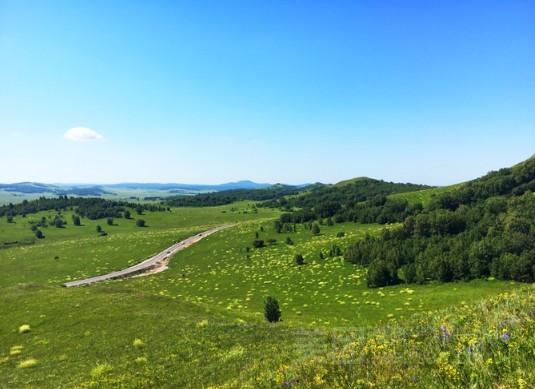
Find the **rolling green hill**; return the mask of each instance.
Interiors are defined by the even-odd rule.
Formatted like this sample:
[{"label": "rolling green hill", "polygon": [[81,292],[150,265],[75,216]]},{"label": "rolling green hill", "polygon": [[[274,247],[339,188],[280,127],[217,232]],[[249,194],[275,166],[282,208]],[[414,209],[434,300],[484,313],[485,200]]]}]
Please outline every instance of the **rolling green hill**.
[{"label": "rolling green hill", "polygon": [[[383,256],[383,243],[395,237],[401,248],[411,238],[395,235],[407,229],[408,219],[429,218],[430,242],[448,242],[459,234],[434,230],[437,219],[430,215],[454,215],[458,212],[474,212],[475,227],[484,239],[489,233],[480,223],[501,233],[513,226],[518,233],[532,232],[531,162],[522,164],[457,187],[423,189],[424,196],[418,191],[391,194],[393,190],[412,189],[363,179],[328,188],[329,199],[340,189],[343,198],[358,188],[361,205],[387,209],[387,196],[403,196],[404,205],[419,196],[429,200],[403,223],[357,223],[345,220],[329,223],[327,216],[310,223],[280,225],[282,211],[247,200],[213,207],[146,208],[140,216],[128,205],[121,206],[132,211],[132,218],[115,217],[110,225],[106,219],[82,217],[80,226],[74,226],[72,216],[78,205],[59,208],[60,217],[68,223],[58,228],[53,222],[40,227],[45,238],[36,240],[30,227],[36,222],[58,218],[57,206],[0,221],[0,313],[0,387],[18,388],[95,387],[274,388],[471,387],[533,387],[535,338],[533,312],[534,286],[490,274],[445,281],[429,278],[420,283],[399,283],[410,273],[400,267],[398,282],[390,286],[371,288],[368,262],[354,261],[355,247],[366,244],[376,249],[365,258],[394,261],[397,251]],[[189,236],[227,222],[235,225],[175,254],[165,272],[77,288],[61,288],[63,282],[105,273],[137,263]],[[267,323],[263,316],[266,296],[278,299],[283,322]],[[148,227],[136,227],[137,218],[144,218]],[[287,199],[309,197],[308,192]],[[479,237],[471,232],[469,238],[477,242]],[[504,242],[516,240],[504,235]],[[315,186],[310,192],[324,190]],[[99,225],[106,235],[96,231]]]},{"label": "rolling green hill", "polygon": [[[7,313],[0,321],[0,386],[17,387],[99,386],[104,387],[126,386],[195,387],[215,385],[269,387],[281,385],[288,379],[289,369],[333,349],[333,330],[337,329],[337,342],[342,342],[353,329],[370,327],[396,319],[405,320],[415,313],[468,302],[516,288],[515,284],[492,281],[460,283],[453,288],[441,285],[391,288],[378,291],[366,289],[365,268],[343,262],[341,256],[328,254],[334,244],[343,249],[366,233],[376,234],[381,227],[349,223],[323,227],[317,237],[301,226],[295,232],[278,234],[272,225],[279,213],[268,208],[254,208],[247,202],[222,207],[178,208],[168,212],[145,212],[148,228],[135,227],[135,220],[120,219],[111,227],[102,220],[82,219],[82,226],[44,227],[46,238],[32,245],[7,248],[0,251],[0,309]],[[239,226],[212,236],[174,257],[168,271],[150,276],[111,282],[78,289],[60,288],[62,282],[119,269],[141,260],[180,239],[215,225],[239,221]],[[1,237],[10,240],[25,237],[31,220],[54,215],[53,210],[16,218],[14,223],[2,223]],[[277,296],[281,304],[283,323],[267,325],[262,318],[263,302],[267,295]],[[276,241],[259,250],[251,247],[257,235],[266,242]],[[297,266],[292,259],[297,252],[305,256],[305,265]],[[101,238],[94,229],[100,223],[109,235]],[[22,325],[30,325],[30,332],[19,333]],[[65,219],[70,220],[68,211],[64,212]],[[344,237],[336,237],[343,229]],[[285,243],[288,236],[293,244]]]},{"label": "rolling green hill", "polygon": [[535,197],[532,192],[535,188],[535,159],[531,158],[510,168],[505,168],[447,190],[434,193],[426,207],[416,215],[407,217],[401,227],[376,237],[356,242],[346,253],[346,260],[368,266],[368,285],[373,286],[382,286],[405,282],[425,283],[434,280],[445,282],[456,280],[466,280],[489,276],[527,282],[535,281]]}]

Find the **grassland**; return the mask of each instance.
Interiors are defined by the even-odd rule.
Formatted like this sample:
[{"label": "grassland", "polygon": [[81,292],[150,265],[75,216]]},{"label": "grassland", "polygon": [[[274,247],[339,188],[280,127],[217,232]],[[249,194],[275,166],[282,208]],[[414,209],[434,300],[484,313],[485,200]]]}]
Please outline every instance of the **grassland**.
[{"label": "grassland", "polygon": [[441,194],[450,192],[454,191],[464,184],[456,184],[448,186],[426,189],[410,192],[397,193],[387,196],[388,198],[397,199],[402,199],[407,200],[409,204],[414,204],[419,203],[424,206],[428,205],[433,197]]},{"label": "grassland", "polygon": [[[32,244],[0,250],[0,364],[0,387],[206,387],[218,385],[225,387],[272,387],[300,378],[303,386],[328,386],[334,379],[329,371],[317,378],[310,367],[315,358],[325,361],[347,341],[353,338],[355,329],[382,327],[397,322],[402,323],[415,314],[425,315],[439,308],[466,304],[518,288],[516,284],[490,280],[467,283],[370,289],[365,287],[365,270],[343,262],[340,256],[320,259],[320,250],[326,255],[332,243],[343,247],[367,233],[376,233],[382,227],[375,225],[341,224],[321,227],[321,235],[315,236],[302,227],[289,234],[278,234],[271,228],[278,211],[259,208],[255,213],[248,202],[209,208],[183,208],[143,215],[149,227],[137,228],[134,220],[117,219],[115,226],[107,226],[104,220],[94,221],[83,219],[81,227],[43,228],[46,238]],[[64,281],[118,269],[142,259],[191,234],[227,222],[236,222],[237,226],[209,237],[174,257],[167,272],[76,289],[60,288]],[[31,238],[28,222],[44,215],[38,214],[16,219],[14,225],[0,219],[0,242]],[[262,315],[263,299],[268,295],[276,296],[281,303],[283,323],[265,324]],[[259,249],[249,249],[257,233],[261,240],[276,239],[275,243]],[[305,265],[297,266],[292,259],[297,252],[305,257]],[[95,232],[98,223],[110,234],[102,238]],[[27,324],[31,331],[21,333],[18,329]],[[290,237],[294,245],[285,244],[286,237]],[[341,231],[346,232],[344,237],[335,236]]]},{"label": "grassland", "polygon": [[[323,226],[320,236],[315,236],[301,226],[296,233],[278,234],[274,232],[270,222],[255,222],[242,225],[213,236],[204,244],[200,244],[177,254],[171,264],[171,270],[158,276],[130,281],[138,288],[223,308],[228,311],[248,312],[261,320],[263,299],[268,295],[276,296],[282,305],[284,320],[290,325],[332,327],[376,324],[393,316],[402,317],[418,311],[424,311],[478,298],[508,289],[510,284],[494,281],[480,281],[472,283],[459,283],[454,285],[440,284],[406,287],[400,286],[383,289],[367,289],[365,279],[365,269],[344,262],[342,257],[320,258],[320,251],[327,254],[331,245],[345,246],[368,233],[376,233],[383,227],[378,225],[339,224],[329,227]],[[276,243],[265,248],[246,250],[257,236],[263,240],[277,239]],[[304,256],[306,264],[302,266],[295,265],[293,258],[298,253]],[[290,237],[294,245],[285,244],[285,237]],[[339,231],[345,231],[345,236],[340,238],[335,237]]]},{"label": "grassland", "polygon": [[52,193],[26,193],[12,192],[0,190],[0,206],[11,203],[18,203],[24,200],[28,200],[28,201],[37,199],[41,196],[45,195],[50,197],[55,195]]}]

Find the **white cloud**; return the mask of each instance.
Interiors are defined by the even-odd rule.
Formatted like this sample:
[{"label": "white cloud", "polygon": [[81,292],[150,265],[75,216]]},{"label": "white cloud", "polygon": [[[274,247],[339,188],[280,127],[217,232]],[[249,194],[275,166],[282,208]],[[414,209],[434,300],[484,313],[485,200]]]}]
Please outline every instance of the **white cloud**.
[{"label": "white cloud", "polygon": [[70,129],[64,134],[64,138],[70,141],[78,142],[91,141],[98,141],[103,139],[103,136],[97,132],[89,128],[83,127],[75,127]]}]

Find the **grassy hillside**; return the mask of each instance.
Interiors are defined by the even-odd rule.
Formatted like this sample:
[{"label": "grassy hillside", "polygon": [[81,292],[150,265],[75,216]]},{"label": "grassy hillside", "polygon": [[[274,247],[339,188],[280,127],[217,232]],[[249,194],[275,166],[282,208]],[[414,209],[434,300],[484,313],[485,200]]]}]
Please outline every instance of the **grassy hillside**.
[{"label": "grassy hillside", "polygon": [[356,388],[522,388],[532,388],[535,384],[535,288],[531,286],[490,298],[475,304],[465,304],[452,308],[413,316],[410,320],[394,321],[387,325],[365,331],[333,335],[334,349],[290,365],[283,371],[284,381],[303,383],[297,387]]},{"label": "grassy hillside", "polygon": [[[331,257],[327,254],[334,243],[343,249],[366,233],[376,234],[381,227],[374,225],[343,224],[322,227],[319,236],[299,225],[296,232],[277,234],[272,226],[279,212],[263,208],[253,212],[250,203],[244,202],[222,207],[174,209],[170,212],[146,212],[147,228],[135,227],[134,221],[121,219],[116,226],[107,226],[103,220],[91,221],[83,218],[81,227],[45,228],[46,238],[34,244],[0,249],[0,311],[5,312],[0,321],[0,387],[115,387],[119,385],[142,387],[198,387],[216,385],[227,387],[274,387],[284,383],[290,365],[294,369],[331,350],[334,338],[338,344],[356,328],[368,328],[395,320],[405,320],[413,314],[473,301],[516,288],[516,284],[493,281],[481,281],[444,286],[439,284],[407,288],[401,286],[376,290],[366,289],[365,268],[343,262],[341,256]],[[209,237],[174,257],[168,270],[159,274],[76,289],[60,288],[63,281],[118,269],[138,261],[195,232],[226,222],[240,222],[238,226]],[[283,323],[267,324],[262,317],[263,301],[268,294],[277,297],[281,305]],[[16,217],[13,225],[0,220],[2,239],[10,240],[26,232],[28,220]],[[277,241],[258,250],[251,247],[257,233],[259,239]],[[303,254],[306,263],[299,267],[292,259],[297,252]],[[302,384],[314,385],[316,378],[302,374]],[[96,234],[97,222],[110,234],[102,238]],[[293,241],[292,246],[286,243],[287,236]],[[337,238],[342,229],[346,235]],[[26,216],[40,218],[41,214]]]},{"label": "grassy hillside", "polygon": [[[390,288],[387,292],[367,289],[365,279],[365,268],[346,263],[341,256],[328,257],[328,251],[333,244],[345,249],[351,242],[362,237],[367,233],[376,234],[380,226],[347,224],[329,227],[323,226],[320,236],[312,236],[309,230],[302,228],[295,233],[279,234],[275,233],[270,223],[255,223],[242,225],[216,235],[204,242],[176,255],[170,270],[156,277],[131,281],[139,288],[156,293],[165,290],[166,294],[187,300],[220,307],[230,312],[238,311],[248,313],[261,320],[264,298],[269,295],[277,297],[281,304],[285,323],[303,326],[329,327],[352,325],[367,325],[386,320],[392,316],[405,316],[415,312],[436,308],[508,289],[510,284],[491,281],[475,283],[460,283],[453,288],[440,285],[412,288],[408,295],[405,287]],[[262,240],[277,239],[277,243],[264,248],[246,250],[255,238],[256,232]],[[294,263],[294,254],[303,254],[306,265],[299,266]],[[289,246],[283,241],[289,236],[295,244]],[[347,233],[343,238],[337,238],[336,233],[343,230]],[[324,253],[326,259],[319,259],[320,251]]]},{"label": "grassy hillside", "polygon": [[433,198],[442,194],[454,191],[462,186],[464,184],[456,184],[450,186],[433,188],[420,190],[409,192],[398,193],[392,194],[388,196],[389,199],[404,200],[413,205],[418,203],[423,205],[424,207],[428,206]]}]

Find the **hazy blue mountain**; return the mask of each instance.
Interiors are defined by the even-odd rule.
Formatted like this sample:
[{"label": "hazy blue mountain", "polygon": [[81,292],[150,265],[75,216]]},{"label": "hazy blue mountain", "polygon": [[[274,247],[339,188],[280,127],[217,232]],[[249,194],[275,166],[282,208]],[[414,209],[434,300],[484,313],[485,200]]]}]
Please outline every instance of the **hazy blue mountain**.
[{"label": "hazy blue mountain", "polygon": [[130,190],[141,190],[164,191],[171,193],[211,191],[220,191],[236,189],[263,189],[271,187],[273,184],[263,183],[258,183],[248,180],[219,184],[193,184],[171,183],[123,183],[107,185],[93,184],[49,184],[30,182],[23,182],[8,184],[0,184],[0,190],[17,193],[32,194],[51,194],[81,196],[99,196],[105,194],[112,194],[111,190],[115,189]]}]

